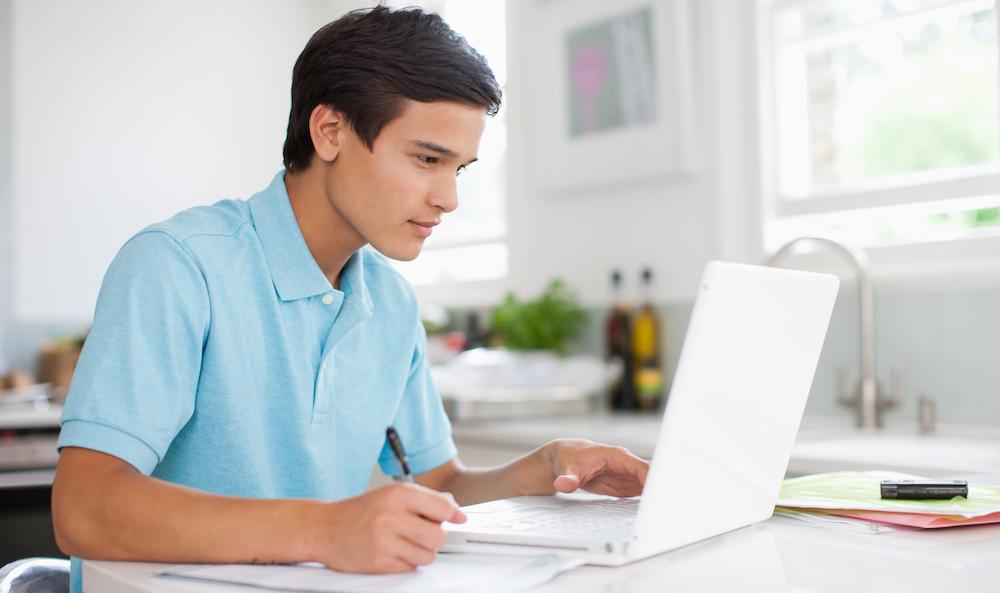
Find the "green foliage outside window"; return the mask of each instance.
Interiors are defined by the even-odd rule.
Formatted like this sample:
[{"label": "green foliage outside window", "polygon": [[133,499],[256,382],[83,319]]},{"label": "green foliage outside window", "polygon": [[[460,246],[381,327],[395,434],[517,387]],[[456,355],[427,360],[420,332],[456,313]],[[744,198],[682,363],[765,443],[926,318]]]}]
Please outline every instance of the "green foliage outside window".
[{"label": "green foliage outside window", "polygon": [[[831,160],[815,164],[820,179],[827,182],[852,182],[890,176],[996,163],[1000,157],[1000,139],[998,115],[996,26],[992,8],[910,30],[902,29],[873,45],[869,41],[836,47],[816,55],[810,66],[817,72],[828,72],[834,87],[831,96],[834,106],[830,127],[837,131]],[[928,214],[924,220],[928,234],[1000,227],[1000,207],[985,208]],[[903,230],[896,220],[882,220],[876,234],[882,238],[892,238]]]}]

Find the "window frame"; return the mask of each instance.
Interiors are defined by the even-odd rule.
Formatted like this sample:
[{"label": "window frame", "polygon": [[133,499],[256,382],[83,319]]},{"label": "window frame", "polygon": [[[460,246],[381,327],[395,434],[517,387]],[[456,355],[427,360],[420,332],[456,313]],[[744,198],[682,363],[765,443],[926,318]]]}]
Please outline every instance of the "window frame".
[{"label": "window frame", "polygon": [[[421,297],[428,298],[443,304],[460,304],[486,302],[490,294],[495,295],[498,287],[505,285],[510,274],[510,253],[507,205],[509,170],[509,148],[505,148],[502,157],[503,162],[499,169],[499,175],[505,179],[503,194],[503,230],[474,238],[461,238],[446,240],[440,243],[432,242],[422,248],[418,259],[425,255],[436,255],[472,247],[485,247],[499,246],[505,250],[505,264],[498,274],[483,279],[460,279],[448,278],[427,283],[413,283],[414,288]],[[426,10],[447,16],[447,4],[457,0],[416,0],[410,1],[394,0],[390,3],[396,7],[421,6]],[[487,126],[494,125],[503,118],[505,145],[509,138],[509,131],[506,120],[507,85],[506,78],[502,87],[503,99],[499,113],[488,119]],[[504,52],[509,55],[510,32],[506,24]],[[409,279],[404,269],[410,262],[401,262],[397,268]],[[508,9],[504,0],[505,13]],[[505,14],[505,22],[510,18]]]},{"label": "window frame", "polygon": [[[995,164],[883,177],[866,183],[846,184],[840,188],[815,191],[802,195],[790,195],[781,189],[781,152],[785,147],[782,143],[778,119],[779,97],[778,67],[781,48],[774,30],[775,13],[788,7],[810,3],[816,0],[757,0],[756,30],[756,54],[758,110],[758,131],[761,247],[764,254],[772,253],[785,242],[773,229],[797,217],[819,217],[897,206],[944,203],[960,206],[983,196],[991,196],[1000,206],[1000,164]],[[1000,287],[1000,229],[987,233],[957,238],[860,245],[870,257],[873,276],[894,285],[924,287],[944,279],[948,288]],[[828,259],[811,253],[794,257],[791,265],[807,265],[812,268],[834,271],[839,267]],[[975,1],[957,2],[943,7],[949,10],[962,3],[971,4]],[[995,16],[994,23],[1000,32],[1000,17]],[[997,3],[993,2],[994,11],[1000,11]],[[1000,56],[1000,42],[996,49]],[[995,108],[1000,112],[1000,101]]]}]

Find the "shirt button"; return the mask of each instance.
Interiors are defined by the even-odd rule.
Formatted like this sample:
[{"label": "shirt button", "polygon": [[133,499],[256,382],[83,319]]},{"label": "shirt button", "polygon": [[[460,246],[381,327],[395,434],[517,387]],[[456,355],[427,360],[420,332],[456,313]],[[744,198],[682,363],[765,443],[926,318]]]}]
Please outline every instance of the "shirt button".
[{"label": "shirt button", "polygon": [[334,299],[333,295],[331,294],[325,294],[322,299],[322,302],[327,305],[329,305],[333,303]]},{"label": "shirt button", "polygon": [[327,367],[327,362],[323,362],[321,366],[322,369],[326,369]]}]

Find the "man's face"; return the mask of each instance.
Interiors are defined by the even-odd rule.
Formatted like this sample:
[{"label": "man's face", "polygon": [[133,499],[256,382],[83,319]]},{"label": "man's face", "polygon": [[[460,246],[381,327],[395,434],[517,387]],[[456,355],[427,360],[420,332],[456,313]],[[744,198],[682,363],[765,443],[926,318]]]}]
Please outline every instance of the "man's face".
[{"label": "man's face", "polygon": [[461,170],[477,158],[480,139],[485,126],[485,109],[452,102],[421,103],[410,101],[401,115],[387,124],[376,137],[372,151],[368,150],[348,125],[340,136],[341,145],[339,153],[329,168],[324,182],[326,194],[332,206],[353,228],[363,240],[388,257],[399,260],[412,260],[419,254],[424,242],[443,215],[457,208],[456,176]]}]

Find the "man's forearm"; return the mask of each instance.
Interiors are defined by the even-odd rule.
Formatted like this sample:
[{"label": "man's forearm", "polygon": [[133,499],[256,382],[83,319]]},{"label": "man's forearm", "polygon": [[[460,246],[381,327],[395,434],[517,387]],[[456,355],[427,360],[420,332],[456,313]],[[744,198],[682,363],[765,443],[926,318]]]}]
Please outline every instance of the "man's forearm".
[{"label": "man's forearm", "polygon": [[78,472],[57,476],[53,492],[53,509],[59,546],[68,554],[94,559],[224,563],[235,562],[292,562],[308,560],[308,535],[299,531],[301,527],[313,524],[308,516],[322,503],[300,500],[267,500],[228,497],[210,494],[147,477],[129,468],[103,468],[95,466],[96,476],[86,476]]},{"label": "man's forearm", "polygon": [[556,492],[553,486],[552,459],[552,449],[558,444],[554,442],[543,446],[505,465],[493,468],[466,468],[459,465],[441,484],[428,484],[433,487],[451,493],[460,505],[467,505],[497,499],[528,495],[548,495]]},{"label": "man's forearm", "polygon": [[489,469],[468,469],[455,460],[418,477],[418,481],[430,488],[450,492],[459,504],[465,505],[497,499],[528,495],[550,495],[558,492],[571,493],[581,488],[592,493],[612,496],[627,497],[641,495],[650,464],[623,448],[606,445],[583,439],[557,439],[506,465]]}]

